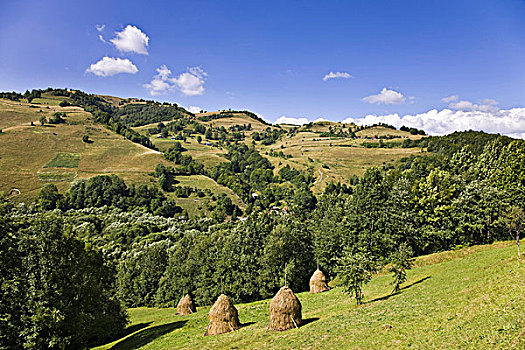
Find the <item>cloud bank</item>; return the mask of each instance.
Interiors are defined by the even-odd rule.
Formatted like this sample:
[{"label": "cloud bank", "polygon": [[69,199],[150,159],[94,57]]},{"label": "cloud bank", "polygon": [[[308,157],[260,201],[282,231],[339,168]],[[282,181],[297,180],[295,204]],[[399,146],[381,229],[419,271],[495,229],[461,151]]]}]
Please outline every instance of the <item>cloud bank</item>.
[{"label": "cloud bank", "polygon": [[475,130],[484,131],[490,133],[498,133],[518,138],[525,138],[525,108],[516,108],[505,110],[501,109],[496,111],[488,110],[453,110],[448,108],[440,111],[433,109],[427,112],[413,115],[407,115],[401,116],[397,114],[379,115],[370,114],[362,118],[348,118],[342,121],[344,123],[355,123],[359,125],[369,125],[381,122],[393,125],[398,128],[403,125],[425,130],[431,135],[443,135],[456,131]]},{"label": "cloud bank", "polygon": [[122,73],[134,74],[138,72],[137,67],[128,59],[114,58],[106,56],[97,62],[90,65],[86,72],[94,74],[98,76],[105,77],[111,76]]},{"label": "cloud bank", "polygon": [[176,88],[183,94],[189,96],[202,95],[205,91],[204,85],[208,74],[200,67],[189,67],[186,72],[182,73],[176,77],[172,77],[172,73],[165,64],[156,69],[157,73],[149,83],[143,85],[152,96],[165,94]]},{"label": "cloud bank", "polygon": [[110,40],[115,46],[119,51],[126,52],[134,52],[140,54],[148,55],[148,51],[147,48],[149,44],[149,37],[136,26],[128,25],[120,32],[116,32],[116,37]]},{"label": "cloud bank", "polygon": [[406,98],[400,93],[396,91],[385,88],[383,88],[380,93],[362,98],[362,101],[372,104],[400,104],[406,101]]},{"label": "cloud bank", "polygon": [[326,81],[330,79],[349,79],[353,77],[348,73],[346,72],[330,72],[323,77],[323,81]]},{"label": "cloud bank", "polygon": [[310,121],[306,118],[297,118],[293,117],[281,116],[275,122],[275,124],[288,124],[299,125],[308,124]]}]

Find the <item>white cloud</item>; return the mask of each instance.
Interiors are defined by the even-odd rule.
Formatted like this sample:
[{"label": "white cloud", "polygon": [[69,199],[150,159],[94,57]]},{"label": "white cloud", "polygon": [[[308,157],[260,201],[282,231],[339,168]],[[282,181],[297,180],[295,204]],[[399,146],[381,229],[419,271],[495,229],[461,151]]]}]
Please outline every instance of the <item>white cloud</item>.
[{"label": "white cloud", "polygon": [[147,48],[149,44],[149,37],[136,26],[128,25],[120,32],[116,32],[116,37],[110,40],[115,46],[119,50],[123,52],[134,52],[140,54],[148,55]]},{"label": "white cloud", "polygon": [[447,103],[453,102],[458,100],[458,95],[450,95],[452,96],[445,97],[441,99],[442,102]]},{"label": "white cloud", "polygon": [[96,29],[98,32],[102,32],[104,30],[105,26],[104,24],[100,25],[95,25]]},{"label": "white cloud", "polygon": [[475,104],[470,101],[464,100],[450,103],[449,108],[457,110],[466,111],[477,111],[492,112],[496,112],[500,109],[497,108],[498,101],[491,99],[485,99],[481,100],[479,104]]},{"label": "white cloud", "polygon": [[299,125],[308,124],[310,121],[306,118],[299,118],[282,116],[275,121],[275,124],[288,124]]},{"label": "white cloud", "polygon": [[330,72],[323,77],[323,81],[326,81],[330,79],[348,79],[353,78],[349,73],[345,72]]},{"label": "white cloud", "polygon": [[399,104],[405,102],[406,98],[400,93],[396,91],[385,88],[383,88],[379,94],[369,96],[362,98],[362,101],[373,104]]},{"label": "white cloud", "polygon": [[205,90],[204,85],[207,75],[207,74],[202,68],[198,67],[192,67],[187,69],[189,70],[181,74],[176,78],[171,79],[183,94],[190,96],[198,95],[202,95]]},{"label": "white cloud", "polygon": [[201,113],[199,112],[203,109],[197,106],[190,106],[187,110],[191,112],[192,113],[196,114],[197,113]]},{"label": "white cloud", "polygon": [[100,40],[104,43],[108,43],[107,42],[103,37],[104,36],[100,35],[98,36]]},{"label": "white cloud", "polygon": [[157,73],[153,78],[151,82],[143,85],[148,90],[151,95],[158,95],[167,93],[174,88],[178,88],[180,92],[187,96],[202,95],[205,90],[204,86],[207,74],[201,67],[194,67],[188,68],[187,72],[182,73],[175,78],[172,77],[172,73],[165,64],[156,69]]},{"label": "white cloud", "polygon": [[167,67],[165,64],[156,69],[157,73],[153,78],[151,82],[143,85],[148,91],[150,95],[154,96],[163,94],[168,93],[172,88],[173,90],[173,85],[169,81],[171,75],[171,71]]},{"label": "white cloud", "polygon": [[360,125],[370,125],[375,123],[382,122],[399,127],[403,125],[422,129],[433,135],[441,135],[450,133],[455,131],[474,130],[481,130],[490,133],[498,133],[514,137],[525,138],[525,108],[514,108],[509,110],[487,111],[476,110],[474,111],[468,111],[445,109],[439,111],[435,109],[420,114],[399,116],[398,114],[380,115],[367,115],[362,118],[348,118],[342,121],[344,123],[349,123],[353,122]]},{"label": "white cloud", "polygon": [[124,73],[134,74],[138,72],[137,67],[128,59],[114,58],[106,56],[97,62],[91,65],[86,71],[102,77],[112,76],[117,74]]}]

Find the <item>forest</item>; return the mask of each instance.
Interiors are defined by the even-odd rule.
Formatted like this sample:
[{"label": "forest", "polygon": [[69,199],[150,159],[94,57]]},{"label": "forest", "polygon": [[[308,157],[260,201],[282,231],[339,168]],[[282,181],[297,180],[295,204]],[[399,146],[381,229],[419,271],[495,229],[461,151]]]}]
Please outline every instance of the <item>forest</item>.
[{"label": "forest", "polygon": [[[316,195],[309,189],[314,180],[312,172],[285,166],[277,172],[268,160],[253,147],[235,141],[227,142],[227,162],[206,170],[202,164],[185,155],[180,143],[164,153],[174,167],[158,166],[154,171],[161,187],[128,185],[116,175],[96,177],[76,182],[66,193],[60,193],[54,185],[45,186],[34,203],[13,204],[5,196],[0,199],[0,343],[5,348],[83,348],[114,339],[122,333],[127,323],[126,308],[142,306],[174,307],[182,294],[190,293],[198,305],[209,305],[223,290],[236,304],[271,297],[283,284],[283,271],[286,264],[288,284],[296,292],[307,290],[310,276],[318,265],[331,280],[335,280],[359,303],[363,300],[362,289],[376,271],[388,269],[394,290],[403,282],[412,257],[450,249],[519,238],[525,219],[525,142],[498,135],[469,131],[422,139],[413,147],[425,147],[428,152],[404,158],[392,166],[369,168],[361,178],[353,177],[342,183],[330,183],[322,193]],[[238,194],[247,207],[244,213],[225,196],[220,196],[212,215],[190,218],[164,194],[174,189],[170,180],[174,174],[205,174]],[[130,130],[114,110],[94,98],[77,92],[70,97],[92,113],[98,121],[125,134]],[[139,112],[132,123],[142,120]],[[192,189],[180,188],[181,195]]]}]

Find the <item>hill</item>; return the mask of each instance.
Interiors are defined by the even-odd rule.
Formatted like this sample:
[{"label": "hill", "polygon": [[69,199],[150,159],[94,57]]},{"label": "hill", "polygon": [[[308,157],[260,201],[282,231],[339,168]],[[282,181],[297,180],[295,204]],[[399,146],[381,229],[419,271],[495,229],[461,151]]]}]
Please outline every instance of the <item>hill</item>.
[{"label": "hill", "polygon": [[132,323],[128,328],[129,335],[97,349],[187,349],[191,348],[208,349],[355,349],[428,348],[467,349],[523,349],[525,345],[525,299],[522,282],[525,277],[523,262],[517,262],[515,255],[515,246],[511,243],[504,242],[418,257],[415,261],[415,268],[408,272],[408,279],[399,293],[391,295],[390,275],[378,275],[363,289],[366,296],[363,306],[356,306],[354,301],[339,288],[319,294],[298,293],[306,324],[298,329],[281,332],[264,332],[268,322],[269,300],[237,305],[240,320],[245,326],[236,332],[218,336],[202,337],[207,324],[209,307],[199,307],[197,312],[188,316],[177,316],[173,308],[137,308],[128,310]]},{"label": "hill", "polygon": [[[9,193],[16,188],[21,192],[14,200],[20,202],[33,200],[43,185],[50,182],[55,183],[61,191],[65,191],[75,179],[87,178],[98,175],[113,173],[132,183],[142,183],[150,181],[148,175],[163,158],[161,153],[132,142],[94,122],[92,116],[79,107],[58,107],[59,99],[46,97],[33,100],[32,104],[16,102],[0,99],[0,128],[4,129],[0,137],[0,190]],[[42,126],[39,120],[42,116],[49,120],[57,112],[67,114],[66,123],[53,125],[47,122]],[[81,141],[86,134],[92,142],[88,143]]]},{"label": "hill", "polygon": [[[250,111],[220,111],[193,114],[175,104],[161,103],[139,99],[89,95],[74,90],[48,89],[17,100],[0,99],[0,170],[0,190],[9,195],[15,202],[31,202],[46,183],[55,183],[61,192],[66,191],[74,181],[99,175],[115,173],[131,184],[157,183],[151,175],[157,164],[171,165],[161,154],[174,146],[176,142],[182,142],[185,152],[208,171],[222,163],[229,163],[227,142],[241,142],[254,148],[270,161],[275,177],[284,166],[304,171],[314,179],[310,186],[318,194],[331,182],[347,183],[352,176],[361,176],[371,166],[387,166],[406,156],[420,152],[420,148],[404,148],[402,140],[422,138],[406,132],[382,126],[364,128],[354,125],[329,122],[317,122],[305,126],[271,125]],[[198,176],[176,177],[176,183],[202,191],[207,189],[214,193],[225,193],[241,210],[246,206],[237,193],[202,174]],[[167,193],[192,216],[206,212],[209,205],[214,203],[213,196],[200,197],[194,194],[185,199]],[[40,125],[40,118],[52,119],[56,113],[65,114],[65,123]],[[114,119],[104,121],[85,111],[94,111],[93,107],[112,114]],[[89,143],[82,140],[83,136],[89,137]],[[119,120],[120,125],[115,125],[113,120]]]},{"label": "hill", "polygon": [[[170,165],[160,151],[151,149],[127,139],[94,120],[93,116],[78,106],[59,106],[62,101],[72,101],[70,98],[47,92],[29,102],[25,99],[18,101],[0,99],[0,182],[0,192],[6,193],[13,201],[29,203],[34,200],[43,186],[48,183],[54,183],[61,192],[66,192],[74,181],[104,174],[116,174],[130,184],[147,184],[156,183],[156,179],[151,176],[157,164]],[[242,206],[242,202],[234,192],[210,179],[190,177],[179,182],[202,190],[208,189],[214,193],[226,193],[235,204]],[[206,204],[212,202],[210,197],[177,198],[171,194],[178,204],[192,216],[201,212]],[[54,118],[55,113],[66,114],[65,123],[52,124],[48,121]],[[103,100],[115,105],[124,105],[119,98],[103,96]],[[83,136],[88,136],[89,142],[83,142]],[[48,120],[42,125],[40,121],[42,117]],[[205,157],[211,158],[211,153]]]}]

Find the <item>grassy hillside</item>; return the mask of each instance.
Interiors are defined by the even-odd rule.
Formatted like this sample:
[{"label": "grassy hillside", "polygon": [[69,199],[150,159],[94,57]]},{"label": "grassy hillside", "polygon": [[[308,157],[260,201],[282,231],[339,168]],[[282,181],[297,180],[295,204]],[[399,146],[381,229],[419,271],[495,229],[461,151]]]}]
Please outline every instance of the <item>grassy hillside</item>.
[{"label": "grassy hillside", "polygon": [[[20,202],[33,200],[44,183],[53,182],[62,192],[67,190],[74,180],[113,172],[128,182],[137,184],[155,181],[149,175],[158,163],[168,164],[160,153],[168,149],[177,141],[172,139],[174,132],[167,138],[151,132],[159,123],[152,123],[132,128],[142,134],[147,135],[160,152],[146,148],[130,141],[99,124],[94,122],[92,116],[78,107],[60,107],[59,103],[69,98],[46,93],[40,98],[35,98],[30,105],[24,98],[20,103],[0,98],[0,128],[3,132],[0,136],[0,191],[13,194],[13,200]],[[316,192],[321,192],[329,181],[347,183],[351,176],[363,174],[368,167],[388,165],[403,157],[420,152],[420,148],[402,148],[400,144],[406,138],[416,139],[422,136],[412,136],[407,132],[381,127],[375,127],[359,130],[356,125],[331,122],[319,122],[300,127],[288,125],[270,126],[248,112],[215,112],[199,113],[194,116],[174,107],[159,105],[150,105],[152,117],[163,121],[162,109],[176,110],[175,121],[179,117],[196,125],[187,125],[190,132],[183,143],[186,153],[209,169],[221,163],[230,161],[225,157],[227,150],[216,140],[203,139],[199,144],[194,128],[199,124],[207,129],[225,130],[230,136],[236,126],[250,125],[249,130],[242,130],[243,138],[241,142],[252,145],[254,133],[264,134],[266,130],[286,130],[279,138],[266,145],[261,141],[256,141],[255,146],[275,167],[275,175],[281,167],[288,165],[301,170],[311,169],[316,179],[312,189]],[[227,193],[236,204],[241,204],[240,198],[231,191],[209,179],[205,183],[195,177],[189,177],[181,181],[187,186],[203,189],[210,188],[215,193]],[[198,198],[175,198],[178,204],[192,214],[202,213],[206,200]],[[68,115],[66,124],[40,126],[39,119],[43,116],[49,119],[56,112],[64,112]],[[147,105],[143,102],[108,96],[99,96],[115,107]],[[132,123],[141,123],[149,118],[143,112],[142,116],[135,115]],[[81,142],[85,134],[94,142],[90,143]],[[349,131],[355,131],[358,138],[350,138]],[[394,147],[378,148],[380,142]],[[340,132],[346,132],[344,137],[332,136]],[[378,137],[389,138],[380,141]]]},{"label": "grassy hillside", "polygon": [[[321,136],[321,132],[327,132],[330,125],[341,128],[342,123],[324,123],[320,125],[314,124],[313,128],[306,130],[302,126],[296,134],[284,135],[280,141],[268,146],[259,146],[262,153],[270,155],[272,151],[277,152],[282,151],[284,155],[292,157],[286,158],[272,156],[268,157],[276,168],[288,165],[301,169],[313,167],[316,178],[314,190],[320,193],[329,181],[346,183],[352,175],[362,176],[367,169],[374,166],[381,166],[391,164],[404,157],[422,152],[419,148],[403,148],[398,145],[392,148],[366,148],[363,143],[379,144],[379,140],[372,138],[378,136],[394,135],[398,137],[391,140],[384,140],[385,144],[395,142],[400,143],[405,138],[418,139],[422,136],[413,136],[406,132],[379,127],[374,127],[357,132],[356,135],[364,138],[354,139],[346,137],[329,137]],[[373,139],[364,139],[365,135]],[[349,123],[344,126],[349,127]]]},{"label": "grassy hillside", "polygon": [[[300,169],[313,168],[316,179],[313,189],[317,192],[321,192],[329,181],[346,183],[352,175],[362,176],[367,169],[374,166],[381,166],[393,163],[401,158],[421,152],[419,148],[401,148],[401,142],[406,139],[419,139],[423,136],[409,134],[405,131],[395,130],[380,126],[372,127],[357,131],[357,125],[332,122],[317,122],[307,126],[282,125],[279,127],[287,131],[297,129],[296,133],[285,133],[276,142],[266,146],[260,141],[255,143],[256,148],[266,156],[275,167],[275,175],[281,167],[288,165]],[[253,142],[253,132],[262,132],[269,128],[274,131],[278,126],[269,126],[242,113],[232,113],[232,116],[205,121],[198,119],[205,116],[216,115],[220,112],[208,112],[195,115],[194,119],[204,126],[218,128],[223,127],[227,130],[236,125],[246,125],[251,124],[252,130],[244,131],[245,139],[241,141],[249,145]],[[205,146],[205,140],[200,145],[195,136],[186,138],[184,146],[192,157],[205,163],[207,167],[229,161],[224,158],[225,150],[218,147]],[[169,138],[159,138],[158,133],[150,136],[155,146],[162,150],[166,150],[176,141]],[[330,129],[334,130],[355,131],[358,138],[326,136]],[[147,130],[157,125],[157,123],[133,128],[147,136]],[[389,147],[384,148],[364,146],[378,146],[380,142],[379,137],[388,138],[381,141]],[[274,154],[279,152],[283,152],[284,158]]]},{"label": "grassy hillside", "polygon": [[[0,99],[0,127],[4,129],[0,137],[0,190],[8,193],[14,188],[20,189],[20,195],[16,196],[15,201],[30,201],[36,196],[40,188],[47,182],[53,182],[64,192],[75,179],[88,178],[97,175],[115,173],[131,183],[140,183],[149,182],[148,172],[152,171],[158,163],[163,161],[162,154],[131,142],[93,122],[90,115],[77,107],[58,107],[58,97],[34,99],[32,105],[22,102],[14,102]],[[39,122],[40,117],[44,116],[48,119],[56,112],[64,112],[68,115],[66,124],[51,125],[47,123],[43,126]],[[86,143],[81,140],[83,135],[88,135],[92,143]],[[31,126],[31,121],[36,126]]]},{"label": "grassy hillside", "polygon": [[[117,174],[128,183],[141,184],[156,181],[149,175],[158,163],[170,164],[161,153],[132,142],[93,121],[92,115],[77,107],[60,107],[59,103],[67,98],[46,93],[29,104],[25,99],[18,102],[0,99],[0,168],[0,191],[13,195],[12,200],[18,202],[30,202],[36,197],[40,189],[47,183],[55,183],[61,192],[66,191],[74,180],[106,174]],[[179,180],[181,184],[203,189],[209,188],[215,193],[227,193],[235,203],[241,203],[240,199],[230,190],[215,183],[212,179],[191,181],[195,177]],[[195,142],[195,147],[188,147],[189,151],[195,154],[195,158],[210,165],[227,159],[214,157],[213,152],[205,152],[199,157],[199,147],[206,147]],[[190,199],[174,198],[178,204],[192,215],[199,212],[198,208],[206,199]],[[49,120],[55,112],[67,113],[66,123],[53,125],[48,123],[42,126],[39,120],[42,116]],[[91,143],[82,142],[83,135],[89,136]]]},{"label": "grassy hillside", "polygon": [[364,305],[357,307],[354,300],[337,288],[322,294],[299,293],[305,325],[297,329],[281,332],[264,332],[268,322],[269,300],[237,305],[240,320],[245,326],[237,332],[216,336],[202,337],[208,321],[207,314],[209,307],[199,307],[197,313],[187,316],[177,316],[174,309],[140,308],[128,310],[131,318],[128,336],[96,349],[247,349],[353,349],[430,348],[463,349],[523,349],[525,345],[525,268],[524,263],[517,261],[514,244],[506,242],[485,246],[478,246],[457,251],[440,253],[418,258],[415,262],[416,267],[408,273],[408,279],[398,294],[391,295],[390,275],[376,276],[364,289],[365,297]]}]

